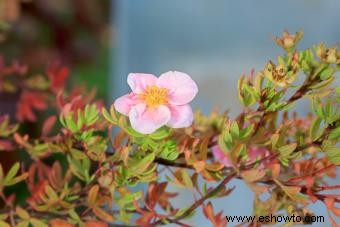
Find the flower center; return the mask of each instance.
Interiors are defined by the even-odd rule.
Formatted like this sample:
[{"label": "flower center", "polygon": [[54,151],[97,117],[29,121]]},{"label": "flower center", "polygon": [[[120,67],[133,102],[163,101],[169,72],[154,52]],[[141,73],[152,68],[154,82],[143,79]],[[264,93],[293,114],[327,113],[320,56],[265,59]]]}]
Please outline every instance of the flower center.
[{"label": "flower center", "polygon": [[152,86],[147,86],[144,92],[138,96],[147,104],[147,106],[152,108],[157,106],[162,105],[167,103],[168,94],[168,90],[165,88],[161,88],[154,85]]}]

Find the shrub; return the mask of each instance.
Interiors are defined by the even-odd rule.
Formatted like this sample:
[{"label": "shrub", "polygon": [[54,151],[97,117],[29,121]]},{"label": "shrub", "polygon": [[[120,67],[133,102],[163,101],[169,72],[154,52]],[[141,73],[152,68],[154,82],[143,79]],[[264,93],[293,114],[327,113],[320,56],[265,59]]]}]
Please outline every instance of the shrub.
[{"label": "shrub", "polygon": [[[191,108],[187,105],[198,91],[195,83],[185,74],[177,72],[168,72],[165,82],[157,82],[154,76],[142,74],[131,74],[129,82],[132,92],[117,101],[107,110],[102,102],[94,99],[96,93],[79,88],[67,90],[64,85],[69,73],[69,68],[54,64],[48,67],[45,73],[31,75],[27,66],[14,62],[7,66],[2,60],[0,66],[0,93],[11,93],[17,96],[15,120],[7,115],[0,117],[0,151],[3,157],[14,153],[17,160],[10,164],[2,161],[0,168],[1,226],[76,226],[105,226],[109,223],[126,223],[132,225],[149,226],[171,223],[184,225],[185,219],[190,217],[196,209],[203,209],[203,214],[216,226],[224,226],[228,223],[220,211],[216,214],[210,199],[231,196],[234,189],[227,186],[235,178],[243,180],[254,193],[254,215],[269,215],[284,211],[288,214],[310,215],[307,204],[322,201],[330,214],[340,216],[340,210],[334,205],[340,202],[339,196],[334,192],[340,185],[330,185],[325,181],[329,177],[336,178],[336,167],[340,164],[339,137],[340,133],[339,108],[340,89],[331,86],[340,65],[340,53],[335,47],[331,48],[321,44],[307,50],[297,50],[296,45],[303,35],[301,31],[294,35],[284,32],[283,37],[274,39],[284,50],[284,54],[278,56],[277,61],[269,61],[260,72],[241,76],[238,82],[238,96],[245,108],[234,120],[226,113],[212,112],[208,117],[196,112],[193,123]],[[173,207],[172,200],[179,194],[168,190],[169,183],[187,189],[196,195],[193,204],[185,204],[181,207]],[[294,104],[303,97],[311,100],[311,113],[303,118],[291,110]],[[25,125],[29,121],[34,122],[44,117],[40,131],[34,135]],[[135,190],[135,185],[146,184],[147,190]],[[269,198],[265,200],[260,199],[261,194],[269,192]],[[299,85],[295,79],[304,75],[304,81]],[[118,132],[113,135],[113,128],[119,128]],[[192,93],[186,93],[190,87]],[[25,189],[17,193],[18,188]]]}]

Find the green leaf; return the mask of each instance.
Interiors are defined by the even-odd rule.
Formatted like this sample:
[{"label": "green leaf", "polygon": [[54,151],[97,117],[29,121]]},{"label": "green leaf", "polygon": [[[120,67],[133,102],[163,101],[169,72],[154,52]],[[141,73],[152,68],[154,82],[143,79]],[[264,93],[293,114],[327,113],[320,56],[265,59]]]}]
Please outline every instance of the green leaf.
[{"label": "green leaf", "polygon": [[30,225],[30,224],[29,220],[25,221],[22,221],[18,223],[16,227],[29,227]]},{"label": "green leaf", "polygon": [[41,221],[35,218],[31,218],[33,219],[30,219],[30,223],[31,223],[33,227],[48,227],[48,225]]},{"label": "green leaf", "polygon": [[224,136],[222,135],[221,134],[218,138],[218,145],[221,150],[225,152],[227,152],[231,149],[226,145],[225,139],[224,141]]},{"label": "green leaf", "polygon": [[71,209],[71,211],[70,209],[68,213],[69,215],[73,220],[80,221],[81,220],[78,214],[77,215],[77,211],[76,213],[74,209]]},{"label": "green leaf", "polygon": [[22,208],[18,206],[17,206],[15,211],[18,216],[22,219],[24,220],[28,220],[30,217],[29,213],[25,210]]},{"label": "green leaf", "polygon": [[254,129],[254,125],[252,123],[251,125],[241,130],[240,134],[239,138],[240,136],[240,139],[244,139],[243,140],[248,138],[252,133]]},{"label": "green leaf", "polygon": [[93,175],[91,178],[89,175],[90,164],[90,160],[87,157],[83,159],[77,159],[73,158],[70,156],[67,157],[69,163],[69,167],[73,174],[80,179],[88,183],[93,180]]},{"label": "green leaf", "polygon": [[316,117],[318,118],[315,118],[311,125],[311,127],[309,131],[309,135],[312,139],[314,141],[318,139],[320,135],[319,131],[321,122],[322,122],[322,119],[320,117]]},{"label": "green leaf", "polygon": [[224,140],[226,147],[227,145],[227,150],[231,150],[232,146],[233,139],[230,133],[229,132],[225,132],[224,135]]},{"label": "green leaf", "polygon": [[285,145],[281,147],[278,149],[280,154],[280,157],[287,157],[296,149],[297,145],[297,143],[290,143],[292,144]]},{"label": "green leaf", "polygon": [[252,100],[256,101],[259,97],[259,93],[253,88],[255,87],[252,87],[247,84],[245,84],[244,87],[245,91],[247,91],[250,96],[251,96]]},{"label": "green leaf", "polygon": [[[117,119],[114,119],[105,108],[102,108],[102,114],[106,120],[110,122],[111,124],[116,125],[117,123]],[[113,109],[112,111],[114,111]]]},{"label": "green leaf", "polygon": [[340,148],[338,147],[328,147],[323,151],[325,151],[327,156],[331,162],[337,165],[340,165]]},{"label": "green leaf", "polygon": [[28,177],[28,173],[25,173],[12,179],[7,185],[8,186],[16,184],[21,181],[27,178]]},{"label": "green leaf", "polygon": [[143,173],[151,164],[154,160],[155,158],[155,154],[153,153],[151,153],[147,155],[142,159],[137,161],[135,160],[130,161],[128,165],[129,167],[129,171],[134,174],[139,173]]},{"label": "green leaf", "polygon": [[93,124],[97,121],[99,114],[98,110],[95,104],[91,104],[93,105],[87,105],[85,108],[84,113],[84,117],[85,123],[88,127],[89,126]]},{"label": "green leaf", "polygon": [[79,131],[79,129],[77,125],[74,121],[73,117],[73,113],[71,112],[67,114],[65,118],[66,128],[68,128],[71,132],[75,133]]},{"label": "green leaf", "polygon": [[172,140],[168,140],[163,146],[160,147],[161,151],[158,156],[164,159],[172,161],[173,160],[177,159],[179,152],[178,153],[176,142]]},{"label": "green leaf", "polygon": [[182,173],[182,178],[184,183],[189,189],[193,189],[194,187],[194,186],[190,177],[187,171],[183,170]]},{"label": "green leaf", "polygon": [[123,206],[128,205],[126,204],[131,204],[135,201],[140,199],[142,196],[142,191],[138,191],[136,192],[135,192],[124,195],[124,197],[120,198],[118,202],[118,205]]},{"label": "green leaf", "polygon": [[282,56],[278,56],[278,64],[281,65],[285,65],[285,62]]},{"label": "green leaf", "polygon": [[131,127],[128,126],[124,128],[125,132],[129,135],[136,138],[142,138],[147,136],[143,134],[138,132]]},{"label": "green leaf", "polygon": [[70,151],[71,154],[74,159],[83,159],[87,157],[85,153],[82,151],[72,148]]},{"label": "green leaf", "polygon": [[271,141],[273,151],[277,146],[277,144],[280,138],[280,135],[277,133],[276,133],[272,135],[270,139]]},{"label": "green leaf", "polygon": [[288,186],[284,185],[280,182],[278,180],[274,179],[275,182],[280,186],[284,193],[294,201],[298,201],[303,202],[305,201],[305,197],[298,196],[302,194],[300,194],[301,188],[297,186]]},{"label": "green leaf", "polygon": [[332,140],[336,140],[339,139],[340,135],[340,126],[332,130],[330,134],[329,135],[328,139]]},{"label": "green leaf", "polygon": [[59,198],[57,194],[54,190],[53,188],[48,185],[45,187],[45,191],[47,195],[48,195],[50,199],[57,200],[59,199],[57,198]]},{"label": "green leaf", "polygon": [[0,220],[0,226],[3,227],[11,227],[8,223]]},{"label": "green leaf", "polygon": [[320,79],[324,81],[325,80],[329,79],[334,73],[335,72],[334,68],[328,67],[330,68],[327,68],[320,73]]},{"label": "green leaf", "polygon": [[314,89],[319,89],[325,87],[331,83],[332,83],[335,78],[336,77],[331,76],[333,77],[329,77],[328,79],[324,80],[323,81],[310,86],[309,87],[309,88]]},{"label": "green leaf", "polygon": [[11,181],[18,172],[18,171],[20,167],[20,166],[19,162],[16,162],[11,168],[6,176],[4,180],[4,184],[7,185],[11,183]]},{"label": "green leaf", "polygon": [[231,125],[230,132],[232,136],[232,138],[238,138],[239,136],[239,129],[238,125],[236,121],[234,121]]},{"label": "green leaf", "polygon": [[170,131],[169,128],[165,127],[163,127],[159,129],[155,132],[149,135],[149,137],[156,140],[160,140],[164,139],[170,135]]},{"label": "green leaf", "polygon": [[336,93],[340,94],[340,86],[338,87],[335,88]]},{"label": "green leaf", "polygon": [[77,126],[80,130],[82,128],[85,123],[85,119],[83,114],[81,110],[79,109],[77,113]]}]

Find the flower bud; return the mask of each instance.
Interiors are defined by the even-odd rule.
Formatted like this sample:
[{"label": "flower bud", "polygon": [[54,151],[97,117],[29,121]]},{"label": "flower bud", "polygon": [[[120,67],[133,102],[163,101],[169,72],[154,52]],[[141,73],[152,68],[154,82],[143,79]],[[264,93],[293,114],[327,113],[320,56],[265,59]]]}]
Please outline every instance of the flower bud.
[{"label": "flower bud", "polygon": [[113,181],[113,177],[112,172],[108,172],[107,174],[99,177],[98,179],[98,183],[99,183],[101,187],[105,188],[109,188],[111,185]]},{"label": "flower bud", "polygon": [[326,63],[333,64],[339,64],[340,62],[340,51],[338,51],[336,47],[328,48],[326,47],[324,43],[322,43],[317,46],[316,47],[316,53],[321,60],[322,61]]},{"label": "flower bud", "polygon": [[294,35],[289,33],[288,31],[284,31],[282,36],[281,38],[277,37],[274,37],[274,41],[280,46],[286,50],[290,50],[295,47],[298,42],[300,41],[303,36],[303,31],[299,31],[294,34]]}]

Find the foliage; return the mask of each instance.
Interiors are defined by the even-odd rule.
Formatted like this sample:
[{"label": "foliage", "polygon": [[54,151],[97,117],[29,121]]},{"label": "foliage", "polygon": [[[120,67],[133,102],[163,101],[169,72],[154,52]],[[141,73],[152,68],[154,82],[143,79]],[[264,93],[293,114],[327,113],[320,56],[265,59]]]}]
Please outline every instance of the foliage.
[{"label": "foliage", "polygon": [[[238,85],[239,98],[245,107],[243,112],[233,119],[226,113],[221,114],[214,111],[208,117],[196,112],[194,123],[189,127],[182,129],[163,127],[151,134],[141,134],[132,128],[127,117],[117,112],[112,105],[108,110],[99,101],[95,101],[93,93],[87,93],[81,89],[67,90],[64,85],[70,70],[60,65],[51,65],[40,75],[30,74],[28,67],[15,62],[10,65],[0,64],[0,92],[19,94],[16,112],[16,120],[7,116],[0,117],[0,153],[5,154],[12,152],[26,152],[25,160],[19,160],[5,171],[1,162],[0,166],[0,195],[2,202],[0,217],[1,226],[91,226],[105,226],[109,223],[122,223],[141,226],[152,226],[170,223],[186,226],[185,221],[201,206],[204,215],[215,226],[224,226],[228,224],[221,211],[216,213],[210,200],[231,195],[234,188],[228,187],[228,183],[235,178],[242,179],[254,193],[254,215],[264,215],[280,213],[307,215],[310,211],[306,208],[308,204],[320,201],[324,203],[331,217],[340,215],[339,205],[340,197],[334,192],[340,185],[328,185],[326,178],[335,178],[337,168],[340,164],[339,138],[340,130],[339,88],[332,87],[340,62],[339,50],[320,44],[311,49],[301,50],[295,48],[302,35],[302,31],[293,36],[286,31],[282,38],[274,39],[285,51],[276,61],[270,60],[260,72],[241,76]],[[41,113],[51,107],[56,111],[56,115],[49,113],[42,126],[40,136],[36,137],[21,131],[21,122],[36,121],[42,117]],[[190,190],[195,196],[195,203],[174,208],[172,201],[179,193],[169,191],[168,184]],[[299,116],[290,109],[301,98],[308,98],[311,103],[311,113],[304,117]],[[29,195],[21,201],[10,188],[18,184],[26,185]],[[211,149],[217,147],[230,165],[215,157]],[[147,190],[135,190],[135,185],[148,184]],[[267,191],[270,196],[266,201],[259,198]],[[304,76],[304,80],[300,85],[296,80]],[[168,181],[161,181],[160,175],[165,175]],[[121,129],[113,136],[112,129]]]}]

